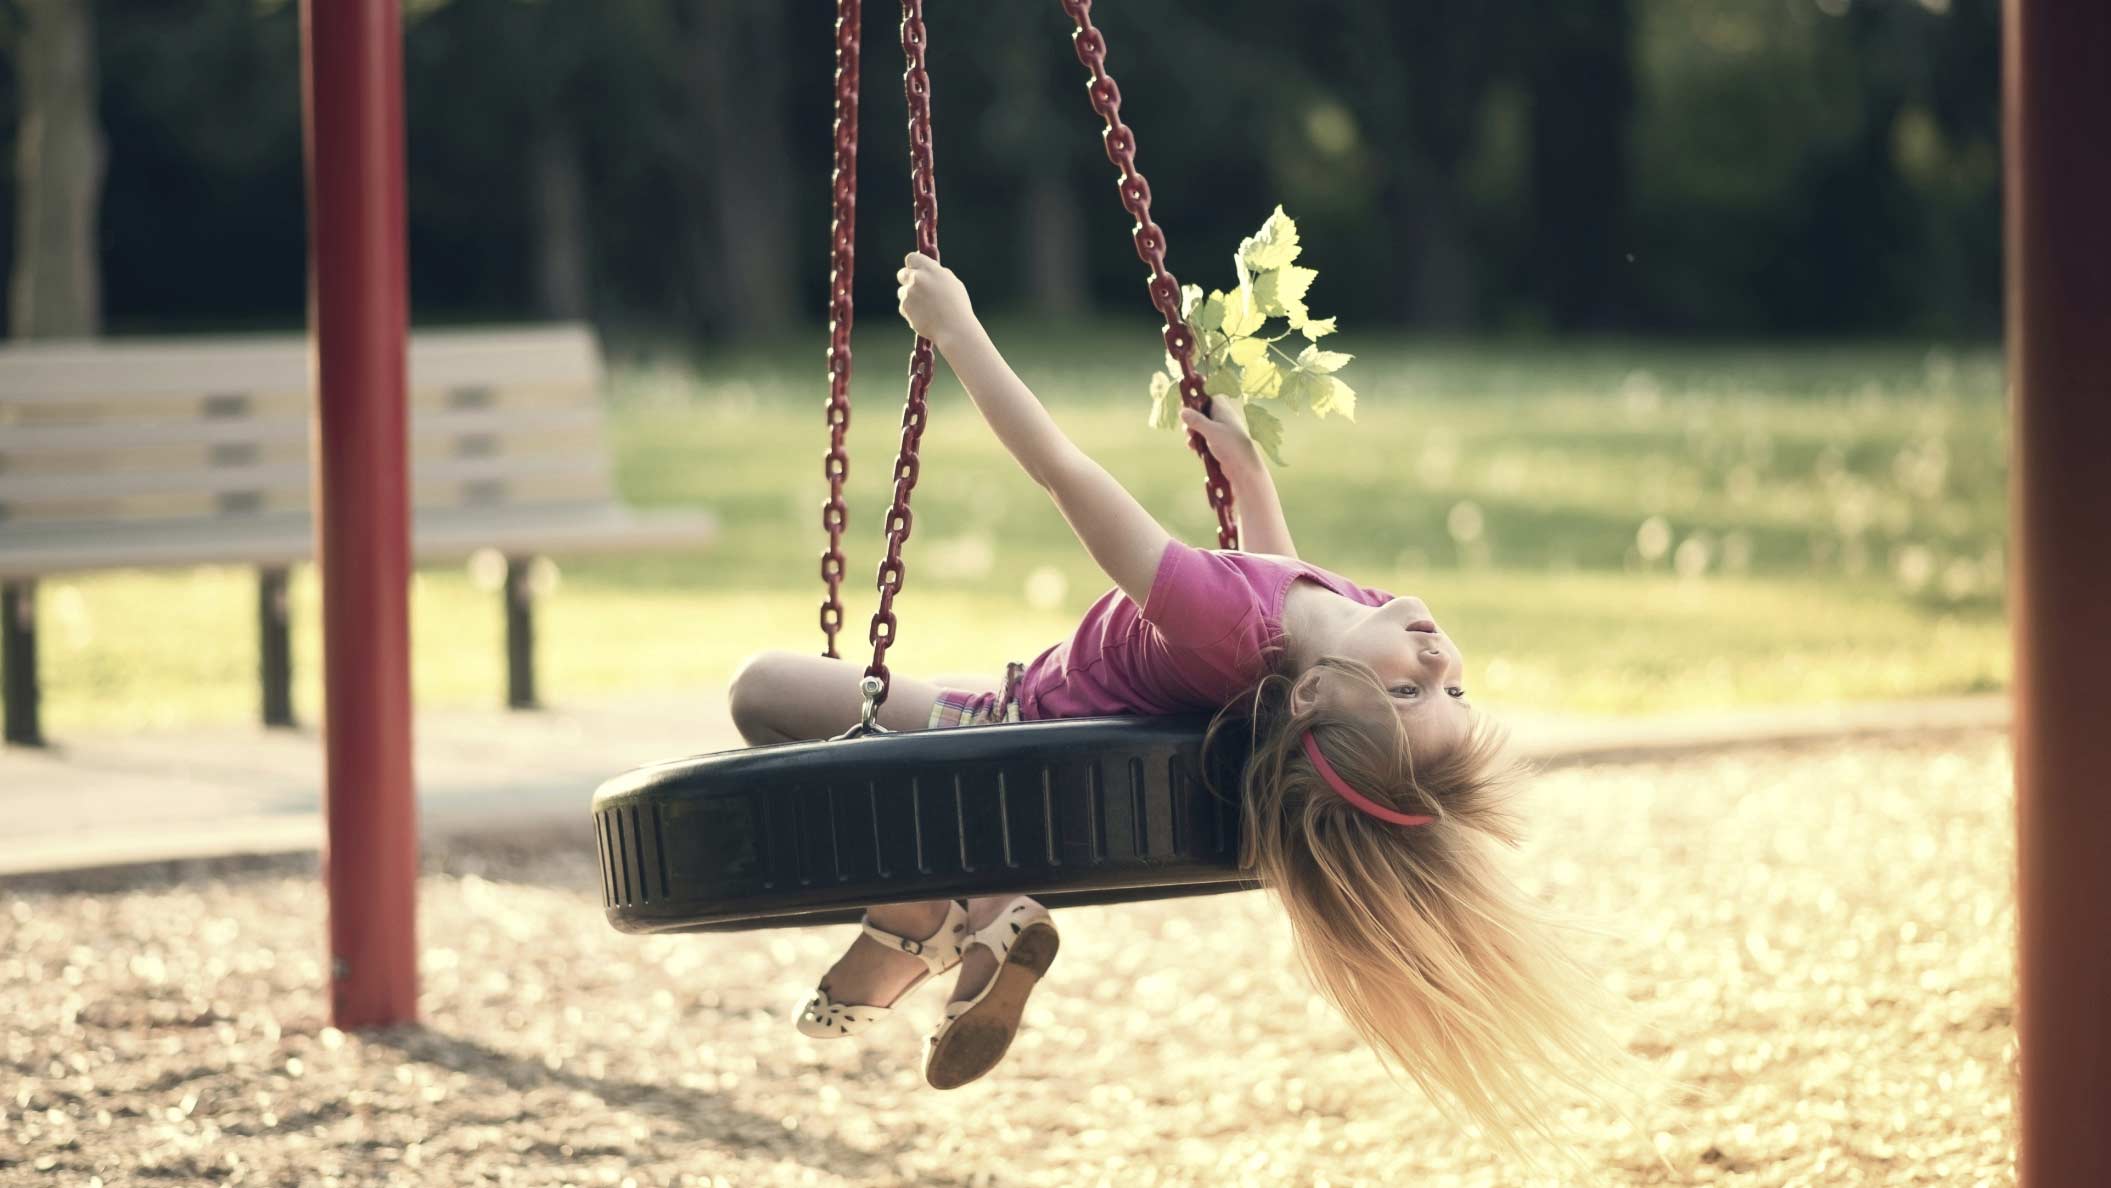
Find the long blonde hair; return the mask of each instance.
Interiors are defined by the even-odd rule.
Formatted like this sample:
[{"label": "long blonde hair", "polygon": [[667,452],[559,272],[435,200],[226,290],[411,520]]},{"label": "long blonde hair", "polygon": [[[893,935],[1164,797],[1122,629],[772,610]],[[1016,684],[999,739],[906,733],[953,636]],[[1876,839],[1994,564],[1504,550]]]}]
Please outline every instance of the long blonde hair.
[{"label": "long blonde hair", "polygon": [[[1505,1147],[1538,1161],[1519,1140],[1528,1132],[1555,1140],[1553,1090],[1562,1083],[1600,1100],[1614,1082],[1630,1080],[1631,1059],[1607,1034],[1598,984],[1563,949],[1553,915],[1531,903],[1498,866],[1495,843],[1515,845],[1521,833],[1510,795],[1527,769],[1509,756],[1503,731],[1477,714],[1468,737],[1441,755],[1415,755],[1381,677],[1356,661],[1331,656],[1294,676],[1279,669],[1212,723],[1206,748],[1214,750],[1226,730],[1243,724],[1251,747],[1239,788],[1244,830],[1242,861],[1279,899],[1288,916],[1305,974],[1389,1069],[1406,1073],[1453,1119],[1477,1125]],[[1333,791],[1300,747],[1307,729],[1341,779],[1382,807],[1436,818],[1426,826],[1394,825],[1362,812]],[[1293,698],[1322,671],[1337,673],[1332,697]]]}]

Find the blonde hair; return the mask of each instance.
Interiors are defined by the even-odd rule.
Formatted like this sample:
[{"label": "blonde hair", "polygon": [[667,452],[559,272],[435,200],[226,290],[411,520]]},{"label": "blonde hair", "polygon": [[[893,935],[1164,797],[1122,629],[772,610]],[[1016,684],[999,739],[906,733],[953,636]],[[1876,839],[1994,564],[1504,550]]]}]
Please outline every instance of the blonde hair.
[{"label": "blonde hair", "polygon": [[[1521,833],[1509,796],[1527,769],[1508,755],[1504,732],[1477,714],[1467,738],[1441,754],[1415,755],[1382,679],[1369,666],[1331,656],[1295,676],[1278,670],[1212,723],[1206,748],[1214,750],[1224,729],[1243,720],[1251,746],[1239,788],[1244,830],[1242,861],[1281,900],[1307,977],[1389,1069],[1407,1073],[1448,1116],[1478,1126],[1505,1147],[1538,1163],[1520,1140],[1527,1133],[1558,1141],[1552,1089],[1564,1083],[1596,1099],[1628,1073],[1633,1059],[1610,1038],[1599,1010],[1603,990],[1563,949],[1553,915],[1533,904],[1498,867],[1494,843],[1515,845]],[[1401,826],[1367,815],[1334,792],[1300,748],[1307,729],[1342,780],[1383,807],[1436,818],[1426,826]],[[1324,671],[1340,675],[1331,697],[1293,698]]]}]

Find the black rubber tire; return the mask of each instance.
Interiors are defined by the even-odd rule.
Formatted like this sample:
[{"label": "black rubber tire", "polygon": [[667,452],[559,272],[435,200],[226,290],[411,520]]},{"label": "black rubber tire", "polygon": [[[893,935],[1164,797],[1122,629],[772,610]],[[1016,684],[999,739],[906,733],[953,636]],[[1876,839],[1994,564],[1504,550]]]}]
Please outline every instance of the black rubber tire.
[{"label": "black rubber tire", "polygon": [[1247,889],[1255,885],[1238,867],[1240,814],[1232,800],[1238,755],[1215,755],[1222,797],[1203,779],[1203,718],[1101,718],[978,726],[750,748],[643,767],[602,784],[592,801],[607,918],[625,932],[728,930],[855,920],[868,904],[1025,892],[1054,907]]}]

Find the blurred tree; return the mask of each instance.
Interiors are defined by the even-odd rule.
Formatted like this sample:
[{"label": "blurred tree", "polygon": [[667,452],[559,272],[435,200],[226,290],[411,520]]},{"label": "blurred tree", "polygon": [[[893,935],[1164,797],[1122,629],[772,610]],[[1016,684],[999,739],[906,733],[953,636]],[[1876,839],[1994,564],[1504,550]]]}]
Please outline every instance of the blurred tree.
[{"label": "blurred tree", "polygon": [[1095,152],[1088,128],[1077,115],[1084,102],[1071,83],[1079,68],[1051,13],[1054,4],[1002,4],[989,9],[991,29],[969,31],[992,39],[981,55],[993,63],[997,87],[991,103],[983,110],[977,137],[988,159],[1010,172],[1014,197],[1013,233],[1021,242],[1023,274],[1019,287],[1028,308],[1053,317],[1080,314],[1088,304],[1084,218],[1080,204],[1079,163],[1085,152]]},{"label": "blurred tree", "polygon": [[104,143],[97,112],[97,65],[93,8],[82,0],[19,0],[23,23],[17,40],[20,88],[20,122],[16,137],[16,232],[9,309],[10,333],[18,337],[94,336],[101,326],[101,280],[97,255],[98,223],[104,168]]},{"label": "blurred tree", "polygon": [[705,329],[738,336],[780,332],[792,324],[796,312],[791,243],[785,82],[786,26],[783,0],[679,0],[677,24],[685,57],[688,109],[703,127],[686,172],[698,208],[707,212],[708,222],[685,240],[687,259]]},{"label": "blurred tree", "polygon": [[[1255,0],[1127,0],[1096,11],[1181,279],[1230,284],[1229,250],[1279,201],[1296,216],[1346,328],[1632,329],[1677,332],[1992,332],[2000,325],[1997,0],[1427,0],[1413,5],[1311,0],[1294,12]],[[817,0],[409,0],[406,65],[413,298],[421,320],[591,316],[606,330],[727,337],[819,322],[825,272],[832,4]],[[106,322],[124,328],[299,323],[304,293],[297,33],[292,0],[0,0],[0,98],[1,222],[24,251],[0,263],[14,277],[76,275],[84,252]],[[1140,272],[1058,6],[1034,3],[928,6],[944,246],[950,261],[968,263],[985,309],[1141,311]],[[883,311],[909,227],[894,8],[867,3],[859,224],[863,308]],[[23,137],[53,56],[31,48],[33,12],[93,22],[86,111],[110,144],[100,202],[47,202],[49,136]],[[65,240],[24,230],[61,210],[89,211],[72,264],[46,266]]]},{"label": "blurred tree", "polygon": [[[592,5],[550,3],[546,0],[421,0],[408,36],[412,185],[416,200],[413,204],[414,250],[431,237],[428,209],[446,222],[488,227],[494,222],[527,242],[502,275],[520,275],[520,285],[506,283],[507,300],[526,301],[538,316],[562,319],[584,319],[593,307],[593,222],[585,154],[586,127],[605,113],[599,66],[624,18],[640,6],[622,0]],[[496,191],[519,195],[502,210],[493,209],[491,180],[514,179]],[[451,255],[463,240],[464,226],[446,237]]]},{"label": "blurred tree", "polygon": [[1434,329],[1457,330],[1473,326],[1480,318],[1478,287],[1484,262],[1471,237],[1464,197],[1464,167],[1477,142],[1483,105],[1517,34],[1507,5],[1484,5],[1472,0],[1433,0],[1412,4],[1369,4],[1351,0],[1327,0],[1290,25],[1304,43],[1303,58],[1318,71],[1347,81],[1338,93],[1369,140],[1379,176],[1370,245],[1395,275],[1379,310]]},{"label": "blurred tree", "polygon": [[98,3],[102,117],[110,148],[99,251],[108,319],[114,326],[161,329],[260,322],[298,327],[304,319],[306,246],[302,172],[297,8],[288,0],[104,0]]},{"label": "blurred tree", "polygon": [[1626,186],[1629,173],[1629,127],[1634,104],[1633,51],[1634,30],[1629,0],[1533,0],[1524,6],[1531,28],[1524,55],[1530,100],[1530,289],[1555,328],[1569,330],[1605,327],[1615,321],[1619,262],[1625,253]]}]

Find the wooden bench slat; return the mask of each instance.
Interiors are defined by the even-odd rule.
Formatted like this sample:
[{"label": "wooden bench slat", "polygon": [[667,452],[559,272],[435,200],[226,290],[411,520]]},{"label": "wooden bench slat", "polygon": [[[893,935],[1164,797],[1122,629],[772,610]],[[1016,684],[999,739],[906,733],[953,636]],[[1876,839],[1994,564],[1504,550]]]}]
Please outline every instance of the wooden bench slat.
[{"label": "wooden bench slat", "polygon": [[[83,474],[0,475],[0,504],[33,505],[40,502],[149,495],[214,494],[308,489],[311,469],[306,462],[206,467],[179,471]],[[595,452],[566,457],[506,456],[413,461],[412,483],[465,482],[605,475],[604,460]]]},{"label": "wooden bench slat", "polygon": [[[310,497],[304,488],[276,491],[246,491],[215,495],[157,495],[71,500],[31,504],[0,504],[0,548],[6,547],[8,529],[17,526],[130,524],[141,527],[190,520],[247,521],[274,515],[307,515]],[[505,480],[485,480],[469,483],[414,483],[410,491],[414,508],[440,510],[455,508],[521,509],[612,501],[606,484],[596,475],[563,478],[542,477],[529,484]]]},{"label": "wooden bench slat", "polygon": [[[180,445],[205,445],[307,441],[313,417],[280,415],[266,417],[204,418],[160,424],[114,423],[0,424],[0,455],[57,451],[110,451]],[[438,409],[412,411],[412,437],[488,434],[508,438],[544,432],[592,428],[602,422],[599,411],[590,407],[563,407],[511,410],[499,406],[464,410]]]},{"label": "wooden bench slat", "polygon": [[[157,525],[39,526],[0,526],[0,577],[9,579],[98,570],[220,564],[283,565],[309,561],[313,555],[313,523],[307,515],[278,515],[246,521],[183,521]],[[704,547],[717,535],[717,519],[705,511],[675,510],[636,512],[603,502],[518,511],[501,509],[415,511],[412,536],[414,554],[423,561],[456,560],[488,547],[513,555],[582,555],[659,548]]]},{"label": "wooden bench slat", "polygon": [[[309,342],[303,334],[204,339],[41,340],[0,349],[0,406],[154,399],[210,393],[245,394],[308,393],[312,378]],[[571,324],[523,329],[417,331],[410,337],[407,381],[412,390],[487,387],[518,383],[598,386],[601,376],[598,352],[589,328]]]}]

